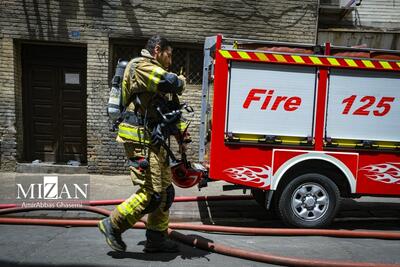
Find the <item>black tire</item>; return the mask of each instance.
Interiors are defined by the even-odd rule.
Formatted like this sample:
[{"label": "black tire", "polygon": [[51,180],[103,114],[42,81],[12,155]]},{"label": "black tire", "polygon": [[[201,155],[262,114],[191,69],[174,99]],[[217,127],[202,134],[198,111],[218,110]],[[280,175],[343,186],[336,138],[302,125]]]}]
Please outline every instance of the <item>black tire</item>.
[{"label": "black tire", "polygon": [[334,218],[340,206],[340,193],[338,188],[334,182],[326,176],[318,173],[307,173],[299,176],[295,178],[284,188],[277,204],[279,215],[283,221],[285,223],[290,226],[305,228],[322,228],[328,226]]}]

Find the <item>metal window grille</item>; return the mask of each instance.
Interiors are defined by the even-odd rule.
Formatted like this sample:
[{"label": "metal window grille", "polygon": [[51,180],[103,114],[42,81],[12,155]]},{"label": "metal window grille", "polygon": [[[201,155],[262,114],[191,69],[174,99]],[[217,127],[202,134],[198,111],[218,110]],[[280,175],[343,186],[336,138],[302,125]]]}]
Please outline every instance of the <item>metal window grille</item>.
[{"label": "metal window grille", "polygon": [[138,46],[120,45],[114,45],[113,49],[112,64],[112,70],[114,71],[116,66],[119,59],[128,61],[140,55],[140,52],[143,46]]},{"label": "metal window grille", "polygon": [[[187,79],[187,84],[201,84],[202,80],[203,58],[203,53],[202,49],[197,49],[182,47],[176,47],[173,45],[172,65],[170,70],[178,75],[182,73]],[[140,51],[145,45],[144,44],[138,45],[114,44],[112,49],[113,53],[112,58],[112,71],[114,71],[119,58],[120,59],[125,60],[129,60],[140,55]]]}]

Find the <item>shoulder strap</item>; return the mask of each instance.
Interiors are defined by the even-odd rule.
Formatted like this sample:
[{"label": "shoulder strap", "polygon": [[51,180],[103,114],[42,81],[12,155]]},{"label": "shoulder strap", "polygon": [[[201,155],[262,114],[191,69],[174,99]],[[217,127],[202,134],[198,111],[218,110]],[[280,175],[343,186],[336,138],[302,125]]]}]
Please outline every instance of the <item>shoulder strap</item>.
[{"label": "shoulder strap", "polygon": [[133,92],[131,91],[131,87],[134,82],[135,84],[136,76],[136,69],[137,63],[141,61],[144,58],[140,57],[136,57],[136,58],[130,60],[125,71],[124,78],[124,82],[128,80],[129,78],[129,84],[124,83],[122,87],[123,91],[123,99],[127,99],[123,101],[125,104],[126,102],[128,107],[129,103],[133,102],[134,98],[135,98]]}]

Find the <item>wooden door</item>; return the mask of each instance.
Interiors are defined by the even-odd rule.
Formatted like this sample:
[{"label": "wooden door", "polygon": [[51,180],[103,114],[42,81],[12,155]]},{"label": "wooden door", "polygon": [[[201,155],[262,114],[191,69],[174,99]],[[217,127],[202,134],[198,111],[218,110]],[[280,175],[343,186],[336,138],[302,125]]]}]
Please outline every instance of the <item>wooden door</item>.
[{"label": "wooden door", "polygon": [[70,160],[77,160],[85,164],[86,160],[86,48],[40,45],[23,45],[22,55],[23,63],[23,83],[24,87],[23,94],[24,105],[23,109],[25,134],[24,139],[26,160],[30,161],[38,159],[42,161],[64,163]]}]

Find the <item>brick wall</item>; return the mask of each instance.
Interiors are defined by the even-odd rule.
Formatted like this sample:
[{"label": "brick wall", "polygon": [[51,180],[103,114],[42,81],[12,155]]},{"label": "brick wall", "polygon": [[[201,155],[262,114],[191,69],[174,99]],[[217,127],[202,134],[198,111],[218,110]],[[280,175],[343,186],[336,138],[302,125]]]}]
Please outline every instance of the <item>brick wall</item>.
[{"label": "brick wall", "polygon": [[0,146],[1,156],[0,160],[1,168],[5,170],[11,170],[15,167],[16,151],[16,127],[15,123],[16,119],[15,115],[16,107],[14,88],[15,85],[14,80],[14,63],[13,42],[13,38],[2,37],[1,40],[0,58],[1,56],[0,69],[0,84],[1,88],[0,93],[0,97],[1,101],[0,106],[0,123],[1,127],[0,136]]},{"label": "brick wall", "polygon": [[[164,1],[94,0],[47,1],[41,0],[0,0],[0,109],[1,171],[15,170],[15,161],[23,161],[23,134],[20,44],[26,42],[56,42],[80,44],[87,47],[87,155],[89,172],[108,173],[120,173],[125,171],[123,150],[114,140],[114,134],[110,133],[105,110],[109,90],[110,38],[136,39],[147,38],[155,33],[161,34],[176,43],[201,44],[205,37],[220,33],[230,37],[309,43],[313,43],[315,39],[316,25],[317,0],[295,1],[229,1],[193,1]],[[198,146],[198,131],[201,94],[201,86],[190,86],[182,98],[193,105],[196,111],[195,120],[192,124],[191,131],[194,140],[189,158],[196,158]],[[72,32],[79,32],[80,36],[73,36]]]},{"label": "brick wall", "polygon": [[21,48],[20,43],[14,41],[14,81],[15,103],[15,115],[16,119],[15,128],[17,129],[16,134],[16,158],[21,159],[23,155],[23,130],[22,132],[23,126],[23,121],[19,118],[22,118],[23,111],[22,94],[22,75],[21,52]]}]

